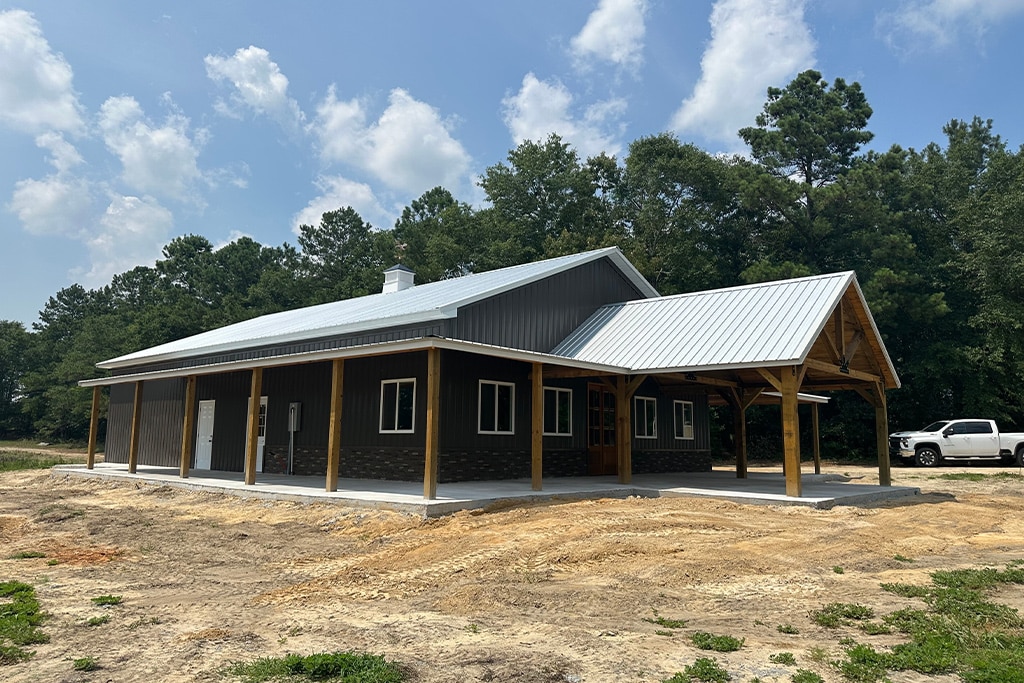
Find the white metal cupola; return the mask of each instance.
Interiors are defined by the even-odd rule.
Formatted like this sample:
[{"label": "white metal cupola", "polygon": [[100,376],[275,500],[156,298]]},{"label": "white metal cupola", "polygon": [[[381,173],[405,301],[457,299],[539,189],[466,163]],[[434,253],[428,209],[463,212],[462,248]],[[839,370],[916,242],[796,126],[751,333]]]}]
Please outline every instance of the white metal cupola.
[{"label": "white metal cupola", "polygon": [[404,290],[413,287],[415,274],[413,270],[401,264],[398,264],[384,271],[385,278],[382,290],[382,293],[390,293]]}]

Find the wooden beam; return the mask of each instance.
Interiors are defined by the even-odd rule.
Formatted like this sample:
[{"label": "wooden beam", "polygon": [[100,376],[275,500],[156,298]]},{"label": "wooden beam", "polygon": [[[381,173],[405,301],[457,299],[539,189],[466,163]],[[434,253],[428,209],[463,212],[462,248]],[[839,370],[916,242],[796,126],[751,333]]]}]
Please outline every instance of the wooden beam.
[{"label": "wooden beam", "polygon": [[93,386],[92,401],[91,406],[87,456],[87,469],[91,470],[94,469],[98,428],[99,406],[101,395],[101,386]]},{"label": "wooden beam", "polygon": [[626,385],[626,397],[627,399],[633,396],[637,390],[648,377],[647,375],[638,375],[629,381]]},{"label": "wooden beam", "polygon": [[337,491],[340,463],[341,428],[344,378],[344,359],[333,359],[332,364],[332,374],[329,435],[326,480],[326,492],[333,492]]},{"label": "wooden beam", "polygon": [[808,358],[804,361],[805,366],[811,369],[833,375],[839,376],[843,376],[872,383],[881,381],[881,377],[852,369],[848,369],[845,373],[840,366],[815,359]]},{"label": "wooden beam", "polygon": [[613,393],[617,392],[617,385],[613,380],[608,377],[603,376],[599,378],[601,383]]},{"label": "wooden beam", "polygon": [[432,348],[427,351],[427,391],[424,481],[424,499],[431,500],[436,499],[439,470],[439,426],[440,404],[440,349]]},{"label": "wooden beam", "polygon": [[814,468],[815,474],[821,474],[821,469],[820,431],[819,412],[819,404],[812,402],[811,407],[812,429]]},{"label": "wooden beam", "polygon": [[257,452],[259,424],[259,412],[262,389],[263,368],[253,368],[251,375],[251,384],[247,430],[246,449],[244,468],[244,484],[254,486],[256,477]]},{"label": "wooden beam", "polygon": [[143,382],[138,380],[135,384],[130,440],[128,469],[130,473],[136,473],[137,469],[141,429],[142,402],[143,392]]},{"label": "wooden beam", "polygon": [[[781,384],[779,378],[777,377],[768,370],[763,368],[756,368],[756,371],[777,391],[782,391]],[[784,368],[783,372],[785,372]]]},{"label": "wooden beam", "polygon": [[180,478],[188,478],[190,471],[191,460],[194,447],[195,431],[195,417],[196,375],[186,378],[181,448],[180,453],[179,474]]},{"label": "wooden beam", "polygon": [[687,373],[668,373],[657,376],[673,380],[717,387],[722,387],[737,388],[740,386],[738,382],[702,375],[694,375],[688,378]]},{"label": "wooden beam", "polygon": [[740,395],[740,404],[744,411],[748,408],[760,397],[764,390],[760,388],[755,388],[753,389],[743,389]]},{"label": "wooden beam", "polygon": [[620,376],[618,380],[618,386],[615,393],[616,399],[616,426],[618,466],[618,480],[622,485],[631,483],[632,470],[631,461],[631,450],[632,436],[630,432],[631,418],[630,399],[626,377]]},{"label": "wooden beam", "polygon": [[851,340],[847,345],[846,350],[846,359],[848,364],[854,358],[860,345],[864,341],[865,336],[863,331],[858,329]]},{"label": "wooden beam", "polygon": [[834,348],[838,356],[837,361],[842,362],[846,357],[847,351],[845,337],[845,318],[843,300],[842,297],[836,308],[834,314],[835,323],[834,332]]},{"label": "wooden beam", "polygon": [[746,409],[741,402],[733,406],[734,428],[734,446],[736,462],[736,478],[747,479],[748,471],[747,436],[747,427],[745,415]]},{"label": "wooden beam", "polygon": [[879,383],[874,386],[877,397],[875,407],[876,437],[876,444],[879,467],[879,485],[884,486],[891,486],[891,464],[889,458],[888,425],[887,414],[887,404],[884,385]]},{"label": "wooden beam", "polygon": [[532,423],[531,446],[531,488],[535,491],[542,491],[543,453],[544,392],[543,388],[544,370],[542,363],[534,363],[531,375],[532,379],[532,392],[531,415]]},{"label": "wooden beam", "polygon": [[781,374],[782,416],[784,464],[786,487],[786,495],[792,497],[800,497],[802,493],[802,486],[800,464],[799,435],[798,401],[797,394],[799,390],[798,377],[798,368],[794,366],[790,368],[783,368]]},{"label": "wooden beam", "polygon": [[584,369],[552,366],[548,366],[544,372],[545,376],[550,379],[589,377],[594,377],[603,376],[607,374],[599,371],[589,370]]}]

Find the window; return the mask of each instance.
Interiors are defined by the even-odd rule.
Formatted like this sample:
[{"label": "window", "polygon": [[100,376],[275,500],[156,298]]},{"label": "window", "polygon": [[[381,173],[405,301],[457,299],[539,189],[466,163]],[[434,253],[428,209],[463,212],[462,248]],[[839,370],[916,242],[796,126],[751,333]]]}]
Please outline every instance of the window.
[{"label": "window", "polygon": [[988,422],[968,422],[967,433],[974,434],[989,434],[993,433],[991,424]]},{"label": "window", "polygon": [[414,377],[408,379],[386,380],[382,381],[381,388],[380,433],[414,433],[415,397],[415,391],[416,381]]},{"label": "window", "polygon": [[675,438],[678,440],[694,440],[693,402],[689,401],[676,400],[674,403],[674,418]]},{"label": "window", "polygon": [[510,383],[480,380],[479,384],[478,419],[478,433],[503,434],[514,434],[514,384]]},{"label": "window", "polygon": [[557,436],[572,436],[572,391],[569,389],[544,387],[543,408],[544,412],[543,431],[544,435]]},{"label": "window", "polygon": [[653,439],[657,437],[657,428],[656,399],[647,397],[635,397],[634,401],[635,429],[635,434],[636,438],[648,438]]}]

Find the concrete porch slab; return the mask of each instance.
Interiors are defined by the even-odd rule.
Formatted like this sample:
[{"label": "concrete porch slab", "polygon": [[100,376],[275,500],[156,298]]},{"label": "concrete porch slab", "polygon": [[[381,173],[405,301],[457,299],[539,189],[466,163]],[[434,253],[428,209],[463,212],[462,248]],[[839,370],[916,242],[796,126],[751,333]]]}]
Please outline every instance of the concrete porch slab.
[{"label": "concrete porch slab", "polygon": [[324,477],[257,474],[255,485],[245,486],[241,473],[193,470],[187,479],[179,478],[177,468],[139,466],[135,474],[129,473],[125,464],[97,463],[92,471],[82,465],[58,465],[53,468],[52,477],[95,478],[127,483],[143,483],[189,490],[221,493],[240,497],[313,503],[334,503],[350,507],[389,510],[428,517],[437,517],[463,510],[484,508],[492,505],[605,498],[646,497],[707,497],[751,504],[798,505],[826,509],[839,505],[860,505],[918,495],[921,489],[913,487],[892,487],[837,481],[834,475],[803,474],[801,498],[785,496],[785,480],[781,473],[750,472],[747,479],[737,479],[733,470],[716,470],[709,472],[634,475],[632,484],[619,484],[615,476],[550,478],[543,481],[543,491],[532,491],[530,479],[448,483],[439,485],[436,500],[424,500],[422,483],[360,479],[339,479],[337,492],[324,491]]}]

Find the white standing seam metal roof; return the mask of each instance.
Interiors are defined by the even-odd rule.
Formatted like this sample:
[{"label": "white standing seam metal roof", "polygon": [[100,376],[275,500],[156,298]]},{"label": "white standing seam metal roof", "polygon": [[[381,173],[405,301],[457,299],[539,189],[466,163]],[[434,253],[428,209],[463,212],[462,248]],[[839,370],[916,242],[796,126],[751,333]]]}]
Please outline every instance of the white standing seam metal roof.
[{"label": "white standing seam metal roof", "polygon": [[[863,304],[863,296],[853,271],[607,305],[597,310],[584,324],[552,350],[552,354],[575,360],[629,368],[635,372],[689,371],[774,366],[802,363],[847,289],[852,285]],[[875,336],[879,332],[864,303]],[[895,378],[896,374],[886,353],[885,360]]]},{"label": "white standing seam metal roof", "polygon": [[648,297],[657,297],[658,293],[615,246],[602,249],[489,271],[416,286],[396,292],[381,293],[262,316],[101,362],[96,366],[105,369],[117,369],[140,364],[234,351],[259,346],[292,342],[408,324],[453,318],[461,307],[605,257],[609,258],[634,285]]}]

